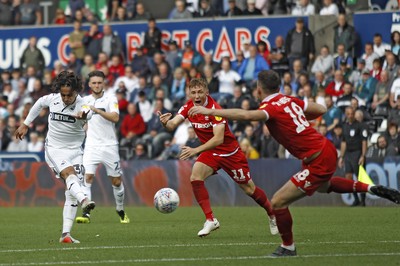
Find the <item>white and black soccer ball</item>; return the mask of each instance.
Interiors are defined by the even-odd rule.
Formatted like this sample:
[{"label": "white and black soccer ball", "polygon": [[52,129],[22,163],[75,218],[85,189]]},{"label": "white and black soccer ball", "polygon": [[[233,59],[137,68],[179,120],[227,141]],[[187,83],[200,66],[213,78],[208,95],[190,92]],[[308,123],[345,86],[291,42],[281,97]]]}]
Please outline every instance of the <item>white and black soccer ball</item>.
[{"label": "white and black soccer ball", "polygon": [[170,188],[163,188],[156,192],[154,196],[154,205],[157,210],[162,213],[166,214],[171,213],[176,210],[179,205],[180,201],[178,193],[174,190]]}]

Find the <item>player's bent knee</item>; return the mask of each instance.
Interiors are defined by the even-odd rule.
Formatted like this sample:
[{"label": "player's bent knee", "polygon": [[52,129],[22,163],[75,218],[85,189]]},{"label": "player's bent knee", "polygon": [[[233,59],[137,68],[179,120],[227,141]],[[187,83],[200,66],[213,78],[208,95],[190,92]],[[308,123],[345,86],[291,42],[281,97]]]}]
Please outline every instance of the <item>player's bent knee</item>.
[{"label": "player's bent knee", "polygon": [[273,197],[271,200],[271,207],[274,209],[279,209],[286,208],[288,206],[285,201],[277,197]]},{"label": "player's bent knee", "polygon": [[122,182],[121,177],[113,177],[112,180],[112,185],[118,187],[120,186]]}]

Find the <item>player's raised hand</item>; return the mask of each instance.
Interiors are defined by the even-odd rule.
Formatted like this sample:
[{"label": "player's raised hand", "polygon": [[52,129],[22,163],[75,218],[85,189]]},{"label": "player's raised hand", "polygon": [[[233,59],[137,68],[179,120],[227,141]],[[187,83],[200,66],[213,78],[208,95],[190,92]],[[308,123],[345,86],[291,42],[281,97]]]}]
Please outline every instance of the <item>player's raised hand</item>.
[{"label": "player's raised hand", "polygon": [[187,146],[183,146],[181,152],[180,157],[179,157],[181,160],[185,160],[189,159],[197,154],[197,151],[196,150],[192,148]]},{"label": "player's raised hand", "polygon": [[85,120],[86,120],[89,112],[90,110],[86,111],[87,112],[83,111],[80,111],[76,114],[78,115],[72,116],[75,117],[76,119]]},{"label": "player's raised hand", "polygon": [[28,131],[28,126],[26,126],[26,125],[22,123],[17,129],[14,134],[16,138],[17,139],[18,139],[22,140],[27,133]]},{"label": "player's raised hand", "polygon": [[172,116],[172,114],[171,113],[167,113],[163,114],[159,111],[157,111],[157,113],[159,117],[161,123],[165,126]]},{"label": "player's raised hand", "polygon": [[191,116],[193,116],[197,114],[210,115],[211,115],[212,110],[204,107],[202,106],[194,106],[188,111],[188,115]]}]

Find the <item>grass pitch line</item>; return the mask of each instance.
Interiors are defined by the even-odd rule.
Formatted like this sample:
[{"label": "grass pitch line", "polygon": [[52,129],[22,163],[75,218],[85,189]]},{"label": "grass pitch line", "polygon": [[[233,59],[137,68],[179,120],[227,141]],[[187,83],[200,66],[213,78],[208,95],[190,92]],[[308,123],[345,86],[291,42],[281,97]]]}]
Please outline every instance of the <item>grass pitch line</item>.
[{"label": "grass pitch line", "polygon": [[268,256],[240,256],[234,257],[230,256],[224,257],[187,258],[165,258],[155,259],[151,258],[147,259],[138,259],[116,260],[110,260],[88,261],[66,261],[44,262],[12,263],[14,264],[0,264],[0,266],[12,265],[15,266],[43,265],[61,265],[84,264],[109,264],[134,263],[175,262],[190,262],[213,261],[226,261],[252,260],[269,259],[273,260],[286,259],[292,259],[290,260],[309,258],[332,257],[354,257],[377,256],[400,256],[400,253],[361,253],[359,254],[318,254],[300,255],[295,257],[277,258],[272,258]]},{"label": "grass pitch line", "polygon": [[[183,244],[161,245],[140,245],[118,246],[87,246],[61,247],[53,248],[24,249],[0,250],[0,254],[3,253],[22,253],[35,252],[58,251],[90,250],[99,249],[97,250],[105,249],[135,249],[142,248],[140,249],[153,248],[170,248],[191,247],[230,246],[260,246],[279,245],[281,242],[256,242],[252,243],[246,242],[239,242],[235,243],[218,243],[196,244]],[[368,242],[364,241],[331,241],[315,242],[311,241],[303,242],[296,242],[296,245],[300,245],[321,244],[325,245],[348,244],[355,244],[378,243],[400,243],[400,240],[385,240],[383,241]]]}]

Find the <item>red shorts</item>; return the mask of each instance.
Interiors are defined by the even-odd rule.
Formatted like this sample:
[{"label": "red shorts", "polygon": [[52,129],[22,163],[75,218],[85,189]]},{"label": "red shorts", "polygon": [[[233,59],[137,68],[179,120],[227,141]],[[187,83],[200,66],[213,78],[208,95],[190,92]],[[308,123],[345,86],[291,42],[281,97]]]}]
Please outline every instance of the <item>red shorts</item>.
[{"label": "red shorts", "polygon": [[236,183],[241,184],[247,184],[250,179],[251,181],[250,173],[247,160],[244,154],[240,148],[239,148],[236,153],[228,156],[223,156],[215,155],[213,151],[208,151],[202,152],[198,158],[197,158],[196,162],[200,162],[212,168],[216,172],[222,168]]},{"label": "red shorts", "polygon": [[317,157],[308,164],[302,163],[302,170],[297,173],[291,177],[291,181],[295,184],[297,188],[305,193],[306,195],[311,196],[321,185],[330,180],[330,179],[336,170],[337,164],[337,152],[335,147],[329,140],[325,140],[325,144],[320,153]]}]

